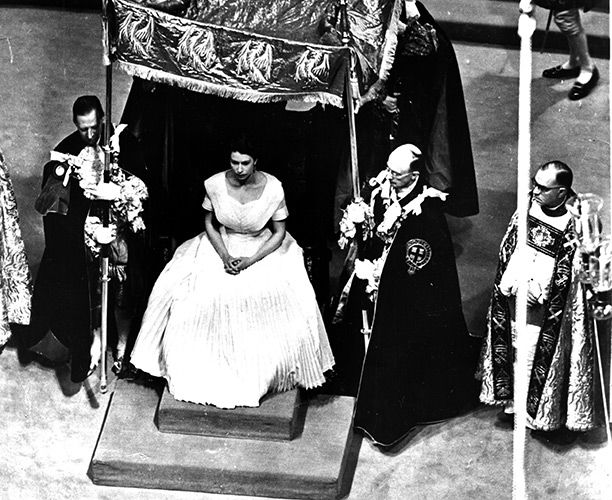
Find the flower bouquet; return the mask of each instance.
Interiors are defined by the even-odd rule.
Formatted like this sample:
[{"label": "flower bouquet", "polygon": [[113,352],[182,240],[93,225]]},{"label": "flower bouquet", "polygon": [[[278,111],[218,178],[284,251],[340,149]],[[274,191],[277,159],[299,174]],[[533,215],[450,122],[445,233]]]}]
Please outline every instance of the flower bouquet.
[{"label": "flower bouquet", "polygon": [[[118,162],[120,150],[119,145],[119,135],[126,125],[119,125],[114,135],[110,138],[109,147],[111,158],[109,183],[115,185],[118,193],[110,203],[110,214],[109,223],[116,227],[117,240],[125,240],[125,234],[126,230],[136,233],[143,231],[146,227],[142,215],[144,209],[143,203],[148,197],[148,191],[146,185],[140,178],[125,171],[119,167]],[[98,216],[88,215],[85,225],[85,242],[93,256],[99,256],[101,245],[95,236],[97,231],[102,227],[102,222]],[[81,183],[87,181],[81,168],[74,172]],[[100,176],[94,179],[88,179],[96,182],[100,182]]]},{"label": "flower bouquet", "polygon": [[357,259],[355,262],[355,276],[359,279],[366,281],[367,283],[365,291],[371,301],[375,303],[376,296],[384,262],[384,257],[380,257],[373,260],[366,259],[362,260]]},{"label": "flower bouquet", "polygon": [[352,241],[353,241],[359,232],[362,240],[365,241],[371,237],[374,226],[374,219],[371,207],[361,198],[355,198],[343,211],[343,215],[339,224],[340,234],[338,244],[342,250]]}]

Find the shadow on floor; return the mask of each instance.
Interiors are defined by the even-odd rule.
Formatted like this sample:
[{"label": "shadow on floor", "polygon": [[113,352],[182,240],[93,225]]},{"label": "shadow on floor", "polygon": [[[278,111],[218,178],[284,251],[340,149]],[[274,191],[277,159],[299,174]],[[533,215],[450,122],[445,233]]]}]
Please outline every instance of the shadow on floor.
[{"label": "shadow on floor", "polygon": [[539,442],[547,448],[557,453],[563,454],[574,448],[591,449],[600,449],[607,446],[607,439],[605,427],[598,428],[584,432],[575,432],[564,428],[559,430],[546,432],[542,431],[531,431],[531,437]]}]

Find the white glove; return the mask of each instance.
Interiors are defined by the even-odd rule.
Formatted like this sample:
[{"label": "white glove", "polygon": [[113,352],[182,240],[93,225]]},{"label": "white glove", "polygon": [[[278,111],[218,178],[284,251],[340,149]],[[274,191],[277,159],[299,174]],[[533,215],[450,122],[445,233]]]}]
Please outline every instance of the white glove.
[{"label": "white glove", "polygon": [[406,18],[409,20],[415,20],[419,18],[420,16],[415,0],[405,0],[405,6]]},{"label": "white glove", "polygon": [[116,236],[116,225],[110,224],[108,227],[100,226],[96,229],[94,236],[95,239],[99,244],[104,245],[108,244],[115,240]]},{"label": "white glove", "polygon": [[112,182],[106,183],[101,182],[93,187],[87,187],[85,190],[85,194],[90,198],[94,199],[112,201],[120,197],[121,190],[120,186]]}]

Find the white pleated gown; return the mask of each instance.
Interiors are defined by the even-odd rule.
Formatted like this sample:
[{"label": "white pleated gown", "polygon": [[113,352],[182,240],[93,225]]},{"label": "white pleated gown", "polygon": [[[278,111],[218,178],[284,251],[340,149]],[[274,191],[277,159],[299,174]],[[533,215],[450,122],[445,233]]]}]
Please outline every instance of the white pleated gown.
[{"label": "white pleated gown", "polygon": [[[333,367],[333,358],[316,299],[305,270],[301,248],[287,232],[280,248],[237,275],[225,273],[222,261],[205,232],[181,245],[160,275],[152,291],[131,359],[136,367],[154,376],[167,378],[170,391],[176,399],[226,408],[238,406],[258,406],[260,400],[266,393],[288,390],[298,385],[309,389],[324,383],[324,372]],[[271,234],[266,225],[271,220],[284,220],[287,216],[282,185],[275,177],[265,173],[267,182],[260,198],[244,205],[228,195],[224,171],[205,180],[206,196],[202,207],[213,211],[221,226],[222,237],[229,252],[234,257],[251,256]]]}]

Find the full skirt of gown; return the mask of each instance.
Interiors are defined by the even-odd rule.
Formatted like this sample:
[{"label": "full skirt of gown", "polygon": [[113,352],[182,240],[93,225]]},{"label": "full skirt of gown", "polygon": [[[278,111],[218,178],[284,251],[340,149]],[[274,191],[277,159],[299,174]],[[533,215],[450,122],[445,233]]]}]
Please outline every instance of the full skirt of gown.
[{"label": "full skirt of gown", "polygon": [[[226,274],[222,261],[212,246],[206,232],[181,245],[158,279],[151,294],[140,332],[132,356],[132,363],[138,368],[154,376],[167,378],[170,391],[176,399],[226,408],[238,406],[258,406],[260,400],[266,393],[288,390],[298,385],[307,389],[319,386],[325,381],[324,372],[332,368],[333,358],[318,306],[304,267],[302,251],[293,238],[287,233],[280,248],[237,275]],[[257,234],[232,232],[222,227],[221,234],[231,256],[251,256],[271,234],[267,227]]]}]

